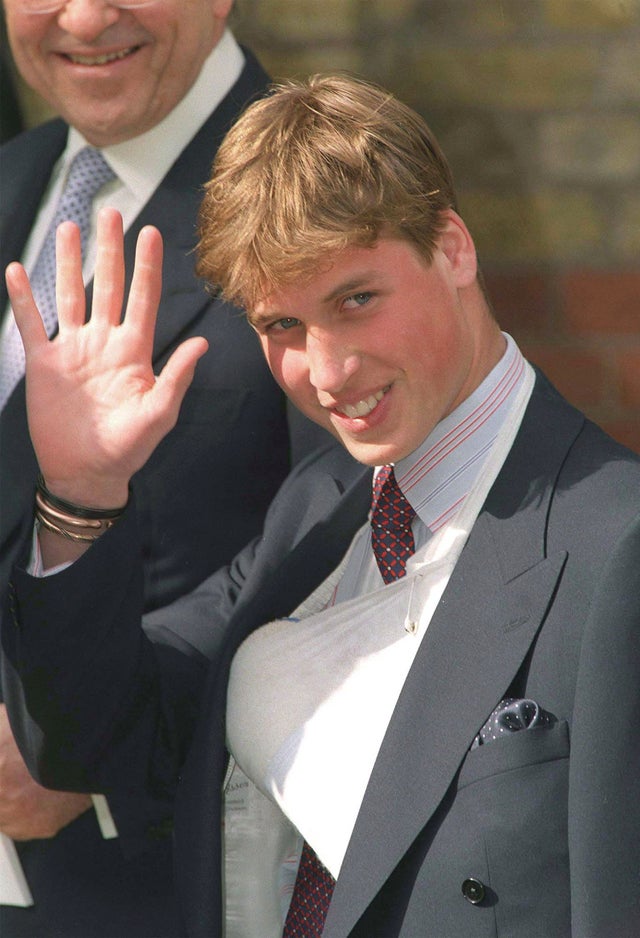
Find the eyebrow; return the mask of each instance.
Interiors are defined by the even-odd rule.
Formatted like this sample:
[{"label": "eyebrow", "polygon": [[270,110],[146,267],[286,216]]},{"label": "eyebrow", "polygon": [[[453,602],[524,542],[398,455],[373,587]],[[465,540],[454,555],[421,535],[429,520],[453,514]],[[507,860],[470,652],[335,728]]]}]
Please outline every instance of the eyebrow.
[{"label": "eyebrow", "polygon": [[[342,282],[337,285],[327,294],[321,298],[320,303],[325,304],[332,302],[339,296],[355,293],[367,286],[370,282],[380,272],[373,270],[371,271],[366,271],[348,280]],[[251,312],[247,311],[247,318],[250,324],[255,328],[260,328],[261,325],[271,322],[280,318],[296,318],[290,314],[286,315],[276,309],[270,312],[260,313]]]},{"label": "eyebrow", "polygon": [[[275,315],[269,313],[257,314],[254,312],[246,310],[246,316],[249,323],[253,328],[258,329],[260,326],[272,321]],[[277,319],[277,313],[275,317]]]},{"label": "eyebrow", "polygon": [[341,295],[348,295],[356,292],[367,285],[376,275],[377,271],[366,271],[354,278],[343,282],[338,285],[323,298],[321,302],[326,303],[331,302]]}]

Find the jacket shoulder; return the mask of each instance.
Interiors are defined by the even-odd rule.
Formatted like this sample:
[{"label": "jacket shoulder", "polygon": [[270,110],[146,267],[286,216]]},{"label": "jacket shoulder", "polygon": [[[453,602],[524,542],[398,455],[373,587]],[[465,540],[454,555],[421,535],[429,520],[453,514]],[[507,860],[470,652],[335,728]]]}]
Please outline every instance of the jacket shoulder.
[{"label": "jacket shoulder", "polygon": [[341,444],[333,440],[329,440],[316,448],[307,455],[290,474],[289,479],[290,484],[295,485],[311,483],[320,476],[331,475],[335,480],[339,488],[343,491],[363,475],[367,468],[355,460]]},{"label": "jacket shoulder", "polygon": [[66,142],[68,126],[62,119],[55,118],[18,134],[5,143],[0,148],[0,161],[2,165],[3,175],[10,167],[21,165],[24,170],[24,160],[26,154],[30,154],[32,159],[36,159],[44,154],[53,153],[55,159],[62,151]]}]

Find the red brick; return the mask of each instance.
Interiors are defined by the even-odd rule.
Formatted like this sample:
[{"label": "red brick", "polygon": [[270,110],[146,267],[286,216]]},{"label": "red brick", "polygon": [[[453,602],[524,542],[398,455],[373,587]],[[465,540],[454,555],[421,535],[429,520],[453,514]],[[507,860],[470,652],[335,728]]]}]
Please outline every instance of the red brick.
[{"label": "red brick", "polygon": [[635,409],[638,413],[638,420],[640,425],[640,344],[637,349],[619,353],[616,362],[616,372],[619,378],[620,400],[623,406]]},{"label": "red brick", "polygon": [[640,334],[640,271],[595,271],[583,270],[570,273],[562,279],[561,284],[564,311],[569,328],[576,334]]},{"label": "red brick", "polygon": [[570,402],[582,409],[592,408],[602,401],[605,383],[604,364],[597,353],[567,348],[555,348],[539,345],[522,343],[522,349],[531,362],[539,366],[549,379]]},{"label": "red brick", "polygon": [[537,336],[542,334],[549,328],[550,318],[549,282],[547,277],[541,274],[530,272],[503,272],[485,271],[484,275],[488,296],[501,328],[516,337],[529,334]]}]

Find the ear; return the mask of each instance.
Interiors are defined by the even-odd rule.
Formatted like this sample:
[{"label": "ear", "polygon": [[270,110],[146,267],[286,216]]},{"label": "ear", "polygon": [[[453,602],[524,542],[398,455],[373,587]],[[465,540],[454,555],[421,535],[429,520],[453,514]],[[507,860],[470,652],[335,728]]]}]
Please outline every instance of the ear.
[{"label": "ear", "polygon": [[439,245],[448,262],[453,273],[458,287],[470,286],[477,278],[477,258],[473,240],[462,218],[452,209],[446,209],[444,213],[444,226],[439,236]]}]

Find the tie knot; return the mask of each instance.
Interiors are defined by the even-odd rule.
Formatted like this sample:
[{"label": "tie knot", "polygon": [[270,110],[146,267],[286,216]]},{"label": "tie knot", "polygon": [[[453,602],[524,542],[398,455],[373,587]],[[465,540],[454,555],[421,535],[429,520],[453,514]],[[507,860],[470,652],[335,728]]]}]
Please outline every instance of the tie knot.
[{"label": "tie knot", "polygon": [[115,174],[104,158],[100,151],[87,145],[77,153],[71,163],[64,189],[63,199],[66,203],[67,208],[72,218],[74,214],[70,204],[75,197],[83,201],[91,201],[94,196],[106,183],[115,178]]},{"label": "tie knot", "polygon": [[393,467],[384,465],[376,477],[373,490],[371,524],[372,547],[384,582],[388,583],[405,575],[407,559],[416,551],[411,525],[416,513],[398,486]]},{"label": "tie knot", "polygon": [[376,516],[391,510],[399,514],[399,522],[406,518],[409,525],[413,519],[415,512],[401,490],[396,478],[393,466],[388,465],[382,467],[378,473],[374,483],[372,499],[372,507],[373,515]]}]

